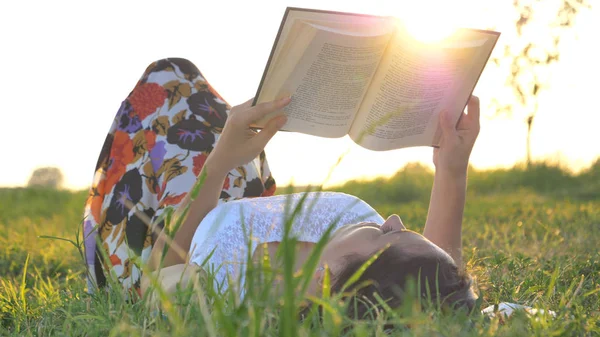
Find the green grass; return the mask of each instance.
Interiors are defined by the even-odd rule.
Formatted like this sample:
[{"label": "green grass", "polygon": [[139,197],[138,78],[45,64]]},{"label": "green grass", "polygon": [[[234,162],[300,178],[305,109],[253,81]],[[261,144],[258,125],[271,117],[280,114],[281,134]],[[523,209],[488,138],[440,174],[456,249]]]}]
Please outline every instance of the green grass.
[{"label": "green grass", "polygon": [[[558,318],[516,316],[504,324],[497,319],[488,319],[481,316],[447,315],[436,309],[414,310],[415,303],[384,313],[375,321],[351,321],[340,314],[344,304],[334,298],[324,299],[323,321],[319,323],[315,317],[300,323],[295,316],[299,301],[290,291],[277,298],[270,296],[268,282],[256,282],[243,303],[233,303],[226,294],[216,294],[208,288],[204,295],[190,296],[183,289],[177,300],[164,303],[164,316],[145,305],[145,300],[128,303],[116,289],[91,296],[86,293],[83,262],[78,250],[69,242],[39,238],[42,234],[75,240],[86,192],[53,191],[36,189],[0,189],[0,335],[37,336],[57,335],[94,336],[140,336],[151,335],[170,336],[211,335],[215,336],[326,335],[370,336],[382,335],[385,318],[409,328],[396,328],[393,335],[420,336],[441,335],[448,336],[599,336],[600,329],[600,161],[577,176],[553,165],[537,164],[528,169],[521,167],[502,170],[480,171],[471,170],[469,174],[469,191],[464,223],[464,256],[480,294],[482,307],[499,302],[513,302],[556,311]],[[372,205],[384,216],[398,213],[407,227],[421,231],[426,217],[432,173],[416,164],[403,169],[389,179],[350,182],[335,189],[361,197]],[[291,275],[285,274],[285,282],[296,282]],[[292,259],[294,255],[286,251],[285,260]]]}]

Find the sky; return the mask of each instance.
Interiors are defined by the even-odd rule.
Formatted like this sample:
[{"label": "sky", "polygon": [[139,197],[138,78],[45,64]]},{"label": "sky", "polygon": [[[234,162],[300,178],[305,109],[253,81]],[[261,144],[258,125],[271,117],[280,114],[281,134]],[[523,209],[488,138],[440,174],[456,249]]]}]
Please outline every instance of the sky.
[{"label": "sky", "polygon": [[[1,65],[0,96],[1,143],[0,186],[24,186],[35,168],[49,166],[61,167],[67,188],[88,189],[102,143],[122,100],[127,96],[148,64],[164,57],[184,57],[195,63],[210,83],[232,105],[240,104],[255,94],[285,9],[289,6],[394,16],[410,21],[416,28],[443,24],[484,29],[492,27],[503,33],[493,56],[502,52],[502,45],[513,43],[512,28],[514,14],[508,1],[443,0],[403,1],[306,0],[200,1],[66,1],[4,1],[0,3],[0,58]],[[563,39],[560,63],[548,69],[548,86],[542,93],[532,135],[532,151],[534,158],[556,161],[576,171],[586,167],[600,155],[599,144],[600,109],[597,105],[600,50],[597,46],[597,34],[600,30],[600,9],[592,8],[581,13],[576,19],[575,26]],[[278,133],[266,148],[270,166],[279,185],[291,183],[337,185],[347,180],[391,175],[407,163],[418,161],[430,166],[432,149],[424,147],[375,152],[361,148],[347,138],[327,139],[293,133]],[[475,168],[509,167],[525,159],[526,116],[518,110],[511,116],[498,116],[491,104],[492,98],[511,99],[504,85],[506,70],[488,64],[474,92],[482,101],[482,131],[470,158]],[[541,41],[550,36],[541,18],[540,24],[531,28]],[[548,8],[558,1],[547,0]],[[535,15],[543,18],[545,12],[541,11]]]}]

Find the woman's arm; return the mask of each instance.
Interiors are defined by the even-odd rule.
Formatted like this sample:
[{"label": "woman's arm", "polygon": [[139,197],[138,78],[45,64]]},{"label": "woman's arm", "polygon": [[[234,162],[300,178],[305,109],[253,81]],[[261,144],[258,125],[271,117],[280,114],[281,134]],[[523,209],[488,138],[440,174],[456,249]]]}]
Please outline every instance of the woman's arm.
[{"label": "woman's arm", "polygon": [[[163,268],[159,271],[150,272],[150,276],[144,274],[141,280],[140,286],[142,294],[145,294],[148,289],[152,287],[152,283],[155,282],[159,284],[161,290],[168,294],[174,294],[179,286],[182,289],[187,288],[189,284],[195,285],[194,281],[197,280],[198,275],[204,278],[205,272],[198,265],[184,263],[186,264],[178,264]],[[153,304],[157,299],[155,295],[150,299],[149,304]]]},{"label": "woman's arm", "polygon": [[[241,105],[232,108],[221,135],[213,150],[208,156],[199,178],[205,175],[204,184],[200,187],[198,196],[192,201],[188,213],[181,226],[170,243],[162,264],[163,268],[187,262],[187,254],[197,227],[207,214],[217,205],[224,181],[228,172],[251,161],[261,153],[268,142],[286,122],[285,116],[279,114],[271,119],[262,131],[257,133],[250,128],[251,124],[267,116],[280,110],[291,101],[288,97],[280,100],[251,106],[251,100]],[[165,245],[170,241],[163,230],[152,248],[149,264],[151,270],[158,269]],[[188,203],[190,196],[188,195],[176,215],[180,214]]]},{"label": "woman's arm", "polygon": [[[223,172],[222,170],[217,168],[213,169],[207,159],[200,177],[206,173],[206,179],[201,187],[197,196],[190,205],[188,213],[178,231],[176,232],[172,242],[169,240],[165,231],[161,231],[152,249],[149,264],[151,270],[155,270],[159,268],[161,258],[165,245],[170,242],[170,246],[165,255],[162,266],[165,267],[186,263],[192,239],[198,226],[202,220],[217,204],[224,181],[228,171]],[[176,219],[180,216],[183,210],[190,202],[190,194],[188,194],[173,218]]]},{"label": "woman's arm", "polygon": [[428,239],[447,252],[455,261],[458,266],[462,266],[462,222],[466,196],[466,184],[468,163],[470,154],[480,129],[479,120],[480,112],[479,101],[476,96],[472,96],[468,103],[467,114],[463,114],[458,123],[454,123],[450,114],[446,112],[440,114],[440,124],[442,131],[442,136],[439,148],[434,149],[434,164],[436,169],[427,219],[423,235]]},{"label": "woman's arm", "polygon": [[466,171],[463,175],[457,176],[447,172],[436,170],[427,219],[423,235],[445,251],[452,257],[458,266],[462,266],[462,256],[461,252],[462,248],[462,222],[466,191]]}]

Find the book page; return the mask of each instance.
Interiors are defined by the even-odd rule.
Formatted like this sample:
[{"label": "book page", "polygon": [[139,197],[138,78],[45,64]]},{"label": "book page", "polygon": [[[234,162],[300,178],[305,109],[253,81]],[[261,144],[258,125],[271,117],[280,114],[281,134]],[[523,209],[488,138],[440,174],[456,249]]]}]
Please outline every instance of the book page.
[{"label": "book page", "polygon": [[360,145],[373,150],[388,150],[402,147],[435,145],[438,134],[438,117],[441,109],[451,109],[458,118],[483,69],[497,39],[497,35],[482,31],[460,30],[447,39],[434,44],[420,42],[400,30],[382,61],[350,132],[351,138]]},{"label": "book page", "polygon": [[292,72],[296,67],[302,56],[318,32],[318,28],[303,21],[299,20],[292,20],[291,27],[286,39],[282,43],[283,46],[280,51],[277,58],[273,60],[269,74],[266,78],[259,97],[257,99],[257,103],[272,101],[278,99],[282,85],[289,77]]},{"label": "book page", "polygon": [[361,30],[356,24],[353,30],[345,31],[339,27],[328,27],[309,22],[302,22],[317,30],[312,40],[300,58],[291,68],[282,64],[275,70],[286,69],[291,71],[287,79],[274,91],[270,89],[270,94],[273,98],[291,95],[292,101],[284,110],[289,119],[281,130],[300,132],[323,137],[341,137],[347,134],[364,95],[393,33],[391,25],[383,26],[376,29],[371,25]]},{"label": "book page", "polygon": [[350,13],[326,11],[302,8],[288,7],[286,10],[283,18],[268,61],[267,62],[263,76],[255,97],[255,104],[262,97],[264,87],[269,85],[270,78],[275,72],[275,64],[277,60],[287,59],[286,51],[289,49],[288,38],[296,36],[296,22],[321,23],[325,26],[334,27],[344,27],[344,31],[354,31],[358,28],[362,29],[367,26],[380,26],[384,24],[388,26],[393,25],[394,18],[388,17],[383,17]]},{"label": "book page", "polygon": [[327,31],[337,33],[342,35],[361,36],[375,36],[384,35],[390,32],[393,28],[391,22],[352,23],[343,22],[294,19],[289,19],[291,27],[285,40],[282,40],[282,45],[277,57],[273,60],[269,74],[266,79],[257,102],[266,102],[281,98],[280,89],[299,63],[300,59],[311,43],[318,31]]}]

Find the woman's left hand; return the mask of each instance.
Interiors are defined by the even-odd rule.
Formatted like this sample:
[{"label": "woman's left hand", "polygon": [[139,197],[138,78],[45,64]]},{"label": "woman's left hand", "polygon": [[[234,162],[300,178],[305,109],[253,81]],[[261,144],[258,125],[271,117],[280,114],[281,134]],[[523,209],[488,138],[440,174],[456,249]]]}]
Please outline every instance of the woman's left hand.
[{"label": "woman's left hand", "polygon": [[207,169],[217,172],[226,173],[253,160],[262,152],[269,141],[284,124],[286,123],[287,119],[285,115],[279,115],[270,119],[262,130],[258,133],[251,129],[251,125],[269,115],[280,110],[291,102],[290,97],[278,100],[259,104],[253,107],[251,105],[252,99],[240,105],[233,107],[230,112],[222,133],[219,138],[213,150],[207,159],[206,165]]},{"label": "woman's left hand", "polygon": [[457,124],[453,122],[452,114],[447,109],[440,114],[440,123],[442,134],[439,147],[434,149],[433,157],[433,161],[437,171],[447,172],[453,175],[465,175],[467,170],[469,159],[471,152],[480,130],[480,105],[478,97],[471,96],[467,105],[467,110],[468,114],[463,113]]}]

